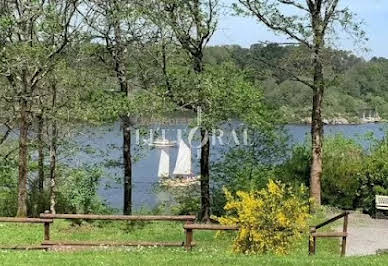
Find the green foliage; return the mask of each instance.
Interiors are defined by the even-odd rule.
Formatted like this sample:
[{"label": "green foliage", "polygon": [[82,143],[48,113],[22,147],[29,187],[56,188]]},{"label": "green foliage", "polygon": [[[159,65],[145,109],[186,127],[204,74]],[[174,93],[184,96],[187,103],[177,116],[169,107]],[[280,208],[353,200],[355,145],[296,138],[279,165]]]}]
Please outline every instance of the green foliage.
[{"label": "green foliage", "polygon": [[17,206],[17,192],[16,188],[17,184],[17,161],[12,159],[10,160],[6,160],[0,159],[0,216],[14,216],[16,212]]},{"label": "green foliage", "polygon": [[327,139],[324,145],[324,152],[323,159],[324,163],[322,180],[323,202],[332,206],[339,207],[345,209],[353,209],[357,207],[357,203],[359,184],[359,177],[363,170],[363,165],[365,157],[363,148],[354,141],[339,135],[328,139]]},{"label": "green foliage", "polygon": [[305,191],[303,187],[295,192],[280,183],[276,183],[270,180],[266,189],[248,192],[238,191],[236,199],[228,190],[225,190],[227,201],[225,208],[227,215],[218,219],[222,224],[239,226],[239,231],[233,247],[236,253],[255,254],[273,253],[278,254],[287,254],[295,240],[300,239],[303,231],[307,231],[308,227],[309,209],[309,204],[304,198]]},{"label": "green foliage", "polygon": [[201,73],[196,73],[187,66],[176,66],[170,70],[171,85],[174,90],[172,93],[173,102],[188,103],[193,106],[202,108],[202,120],[201,126],[210,130],[220,126],[223,123],[238,119],[253,126],[264,128],[272,127],[272,122],[278,118],[275,113],[269,111],[263,101],[263,97],[261,89],[248,80],[245,72],[238,69],[234,64],[226,63],[220,65],[210,65]]},{"label": "green foliage", "polygon": [[311,158],[311,150],[309,145],[305,143],[304,145],[297,145],[293,147],[291,154],[292,155],[276,168],[277,176],[279,176],[282,181],[295,185],[304,184],[309,187],[309,182]]},{"label": "green foliage", "polygon": [[174,187],[170,186],[161,186],[161,190],[169,194],[170,198],[162,203],[162,208],[166,211],[173,213],[175,215],[196,215],[200,209],[200,188],[198,182],[192,185],[179,187],[179,186]]},{"label": "green foliage", "polygon": [[235,193],[240,190],[242,191],[257,190],[266,187],[268,180],[275,177],[276,166],[282,161],[287,153],[287,137],[282,127],[274,126],[270,128],[262,127],[256,127],[256,125],[246,123],[237,125],[234,123],[232,128],[238,132],[245,131],[247,143],[241,143],[235,146],[231,142],[231,146],[218,151],[222,156],[212,165],[211,178],[215,184],[212,187],[212,202],[213,200],[212,210],[213,214],[219,216],[224,214],[224,207],[226,199],[222,189],[224,187],[228,189],[231,193]]},{"label": "green foliage", "polygon": [[81,169],[66,169],[62,173],[58,185],[59,189],[58,198],[58,203],[55,209],[60,213],[102,213],[107,212],[107,208],[98,197],[97,192],[99,186],[99,182],[102,174],[101,170],[97,169],[92,169],[85,168]]},{"label": "green foliage", "polygon": [[[348,139],[341,135],[325,138],[323,157],[322,192],[322,203],[345,209],[353,209],[358,207],[358,203],[359,178],[362,174],[365,155],[363,148],[354,140]],[[306,143],[303,145],[299,145],[294,148],[289,159],[287,160],[277,168],[277,175],[282,176],[283,181],[295,184],[304,184],[309,186],[310,165],[311,157],[311,145]]]},{"label": "green foliage", "polygon": [[[291,122],[300,122],[311,116],[311,99],[312,95],[311,88],[293,80],[291,76],[281,69],[276,67],[280,65],[296,73],[302,72],[302,76],[307,75],[310,64],[301,46],[282,46],[274,44],[255,44],[248,48],[242,48],[238,46],[224,46],[210,47],[205,50],[205,61],[211,65],[219,65],[227,62],[231,62],[244,71],[251,82],[255,84],[260,84],[263,90],[263,98],[265,103],[280,111],[284,120]],[[385,92],[388,81],[388,60],[384,58],[373,58],[369,62],[346,51],[325,49],[324,54],[325,71],[334,78],[329,82],[325,94],[324,109],[323,114],[325,119],[345,118],[350,122],[359,122],[361,117],[360,110],[364,108],[375,108],[381,117],[386,120],[388,112],[388,100]]]},{"label": "green foliage", "polygon": [[[106,213],[111,211],[98,197],[97,192],[101,175],[101,171],[93,168],[72,169],[60,164],[57,179],[57,185],[58,189],[56,209],[60,213]],[[17,159],[12,159],[4,160],[0,159],[0,216],[4,216],[11,217],[16,215],[17,205],[17,182],[18,178],[17,169]],[[31,187],[28,198],[29,216],[38,217],[41,212],[49,209],[49,200],[50,194],[47,189],[42,192],[38,191],[33,179],[30,180]]]},{"label": "green foliage", "polygon": [[386,138],[384,140],[377,142],[373,147],[370,155],[365,158],[365,162],[363,164],[363,170],[362,174],[359,179],[359,194],[360,200],[359,204],[363,209],[366,213],[375,214],[376,211],[375,206],[375,195],[388,195],[388,164],[387,160],[388,156],[388,143]]},{"label": "green foliage", "polygon": [[[370,214],[375,214],[375,195],[388,195],[388,166],[386,160],[388,156],[388,147],[386,139],[379,141],[366,136],[360,140],[372,147],[367,152],[354,140],[348,139],[341,135],[335,136],[326,138],[324,146],[323,163],[322,188],[322,199],[324,204],[344,209],[353,209],[360,208],[364,211]],[[277,166],[275,170],[276,176],[281,176],[281,180],[290,184],[304,184],[309,185],[310,162],[311,158],[310,144],[305,144],[294,147],[290,157],[281,164]]]}]

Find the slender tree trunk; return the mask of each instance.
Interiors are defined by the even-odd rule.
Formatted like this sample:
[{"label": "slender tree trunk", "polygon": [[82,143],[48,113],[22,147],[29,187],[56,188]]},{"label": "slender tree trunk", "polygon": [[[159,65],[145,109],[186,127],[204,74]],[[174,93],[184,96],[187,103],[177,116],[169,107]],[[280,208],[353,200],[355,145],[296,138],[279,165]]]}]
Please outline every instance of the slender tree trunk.
[{"label": "slender tree trunk", "polygon": [[[132,212],[132,161],[131,154],[131,126],[130,119],[127,115],[122,118],[123,136],[123,152],[124,182],[123,213],[126,215],[130,215]],[[123,60],[125,59],[125,48],[122,42],[122,33],[119,19],[113,16],[113,24],[115,43],[115,47],[111,50],[115,64],[115,70],[118,81],[120,86],[120,90],[127,96],[129,95],[129,86],[128,84],[126,67]],[[117,3],[115,3],[115,7],[118,8]]]},{"label": "slender tree trunk", "polygon": [[44,153],[44,149],[43,132],[44,128],[43,111],[37,116],[38,128],[38,134],[37,138],[38,142],[38,188],[40,193],[42,193],[44,189],[44,161],[45,157]]},{"label": "slender tree trunk", "polygon": [[[201,128],[201,144],[202,142],[201,148],[200,169],[200,173],[201,177],[200,181],[201,193],[201,208],[199,216],[199,220],[203,222],[210,222],[211,210],[210,182],[210,141],[208,133],[206,129]],[[193,62],[193,67],[195,72],[199,74],[203,72],[204,68],[203,67],[203,52],[199,52],[193,56],[194,61]]]},{"label": "slender tree trunk", "polygon": [[211,213],[210,188],[210,167],[209,169],[210,161],[210,141],[208,133],[205,129],[201,129],[201,140],[202,146],[201,150],[200,169],[201,177],[200,181],[201,193],[201,208],[199,218],[202,222],[209,222]]},{"label": "slender tree trunk", "polygon": [[[131,144],[131,127],[130,118],[126,115],[122,117],[123,139],[123,157],[124,179],[124,196],[123,213],[126,215],[130,215],[132,212],[132,167]],[[117,77],[119,81],[121,91],[128,96],[129,90],[126,74],[125,66],[122,61],[123,53],[121,49],[116,52],[115,61],[116,66],[115,68]]]},{"label": "slender tree trunk", "polygon": [[20,101],[20,119],[19,150],[19,162],[18,169],[19,167],[18,188],[18,202],[17,217],[27,217],[27,201],[28,195],[27,191],[28,165],[28,133],[29,129],[28,112],[28,103],[27,99],[23,97]]},{"label": "slender tree trunk", "polygon": [[[51,122],[51,132],[50,155],[50,212],[53,214],[57,213],[56,212],[56,196],[57,190],[56,179],[56,175],[57,153],[57,136],[58,138],[57,122],[54,114],[54,116],[54,117]],[[56,106],[57,90],[55,85],[53,85],[52,106],[53,113],[55,114],[56,112]]]},{"label": "slender tree trunk", "polygon": [[131,126],[128,117],[122,119],[123,133],[123,147],[124,169],[124,209],[123,211],[124,215],[131,215],[132,211],[132,172],[131,149]]}]

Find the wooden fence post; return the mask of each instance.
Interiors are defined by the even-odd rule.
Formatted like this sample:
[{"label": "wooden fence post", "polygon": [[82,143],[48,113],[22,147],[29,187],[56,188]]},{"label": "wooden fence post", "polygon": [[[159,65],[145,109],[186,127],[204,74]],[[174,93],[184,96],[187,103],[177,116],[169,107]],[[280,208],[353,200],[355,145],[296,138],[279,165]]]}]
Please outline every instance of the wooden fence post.
[{"label": "wooden fence post", "polygon": [[185,229],[186,233],[186,250],[189,251],[191,250],[192,246],[193,234],[193,230],[191,229]]},{"label": "wooden fence post", "polygon": [[345,256],[346,252],[347,233],[348,223],[348,213],[346,213],[346,215],[344,217],[343,229],[343,233],[345,233],[345,236],[342,237],[342,246],[341,255],[344,256]]},{"label": "wooden fence post", "polygon": [[311,229],[310,227],[309,242],[309,255],[313,255],[315,254],[316,244],[316,238],[312,236],[313,235],[311,234],[316,232],[316,230],[313,226]]},{"label": "wooden fence post", "polygon": [[44,240],[46,241],[50,240],[50,223],[44,223]]},{"label": "wooden fence post", "polygon": [[[44,240],[50,240],[50,223],[44,223]],[[50,211],[47,210],[43,213],[47,214],[50,214]]]},{"label": "wooden fence post", "polygon": [[310,234],[309,245],[309,255],[315,255],[316,249],[316,238],[315,236],[311,236]]}]

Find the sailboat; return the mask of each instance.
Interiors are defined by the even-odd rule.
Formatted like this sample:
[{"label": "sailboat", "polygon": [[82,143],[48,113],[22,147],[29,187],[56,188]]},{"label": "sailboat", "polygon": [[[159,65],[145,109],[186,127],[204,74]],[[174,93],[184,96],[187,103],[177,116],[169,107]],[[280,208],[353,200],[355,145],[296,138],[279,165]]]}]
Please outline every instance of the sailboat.
[{"label": "sailboat", "polygon": [[159,162],[158,177],[162,178],[171,176],[170,175],[170,160],[169,155],[167,151],[167,149],[162,149],[161,152],[160,160]]},{"label": "sailboat", "polygon": [[199,182],[199,177],[195,177],[192,171],[191,153],[191,149],[182,139],[179,143],[179,147],[177,159],[173,173],[171,178],[170,173],[170,165],[169,154],[163,149],[162,149],[159,163],[158,176],[162,185],[171,187],[175,187],[188,186]]},{"label": "sailboat", "polygon": [[191,150],[182,139],[179,143],[179,147],[177,159],[173,174],[176,177],[188,177],[192,176],[192,169],[191,154]]}]

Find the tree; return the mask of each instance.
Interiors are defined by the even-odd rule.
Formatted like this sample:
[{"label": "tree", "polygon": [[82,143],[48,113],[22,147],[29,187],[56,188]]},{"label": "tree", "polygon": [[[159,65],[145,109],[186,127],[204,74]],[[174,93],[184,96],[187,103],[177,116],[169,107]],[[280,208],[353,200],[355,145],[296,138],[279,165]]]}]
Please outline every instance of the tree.
[{"label": "tree", "polygon": [[[134,91],[134,84],[130,84],[130,80],[128,70],[128,62],[130,55],[131,46],[135,41],[139,41],[142,37],[144,29],[144,22],[139,15],[135,1],[130,2],[121,0],[108,1],[110,0],[98,1],[92,0],[88,2],[88,7],[93,13],[92,19],[85,18],[91,30],[92,38],[99,39],[105,42],[106,48],[111,57],[111,60],[105,61],[106,65],[115,71],[118,82],[120,92],[127,97]],[[124,176],[123,180],[124,186],[123,213],[127,215],[131,214],[132,210],[132,166],[131,143],[131,130],[133,126],[131,119],[128,114],[123,113],[121,116],[123,135],[123,160]]]},{"label": "tree", "polygon": [[[311,54],[311,66],[310,79],[293,73],[292,78],[310,87],[313,92],[312,117],[311,131],[312,141],[312,155],[310,179],[310,195],[318,206],[321,204],[321,187],[322,165],[323,143],[323,130],[322,107],[326,82],[324,72],[323,55],[323,51],[331,34],[335,34],[336,29],[340,26],[346,31],[359,38],[364,38],[364,32],[360,30],[360,24],[352,21],[353,15],[348,8],[341,8],[339,4],[340,0],[272,0],[268,1],[262,0],[238,0],[239,4],[235,5],[235,9],[240,13],[255,17],[267,27],[277,33],[283,34],[303,47]],[[297,12],[288,11],[292,9]],[[291,74],[289,70],[285,73]]]},{"label": "tree", "polygon": [[[191,68],[198,77],[193,77],[196,83],[200,81],[200,77],[204,70],[204,50],[216,29],[219,6],[219,0],[214,0],[204,1],[198,0],[188,1],[176,0],[170,1],[164,0],[162,1],[149,1],[155,7],[156,13],[149,12],[152,20],[159,26],[168,28],[172,34],[173,38],[178,44],[181,50],[185,52],[189,59]],[[200,128],[202,145],[201,150],[200,168],[201,182],[201,210],[198,218],[203,221],[210,221],[211,206],[210,197],[210,142],[208,129],[203,126]],[[167,95],[178,105],[196,113],[201,112],[207,113],[206,99],[201,96],[194,101],[187,99],[184,101],[175,95],[171,84],[166,83],[167,87]],[[197,83],[198,96],[205,90],[201,83]]]},{"label": "tree", "polygon": [[78,0],[54,1],[35,1],[18,0],[14,1],[1,1],[0,6],[0,18],[1,24],[0,33],[1,45],[0,49],[1,73],[8,80],[7,93],[8,101],[17,106],[19,134],[19,167],[18,190],[18,207],[17,216],[23,217],[27,216],[27,181],[29,169],[28,163],[29,159],[29,132],[34,105],[41,95],[37,94],[37,89],[42,81],[53,68],[58,58],[64,51],[77,28],[74,23],[75,12],[78,4]]}]

